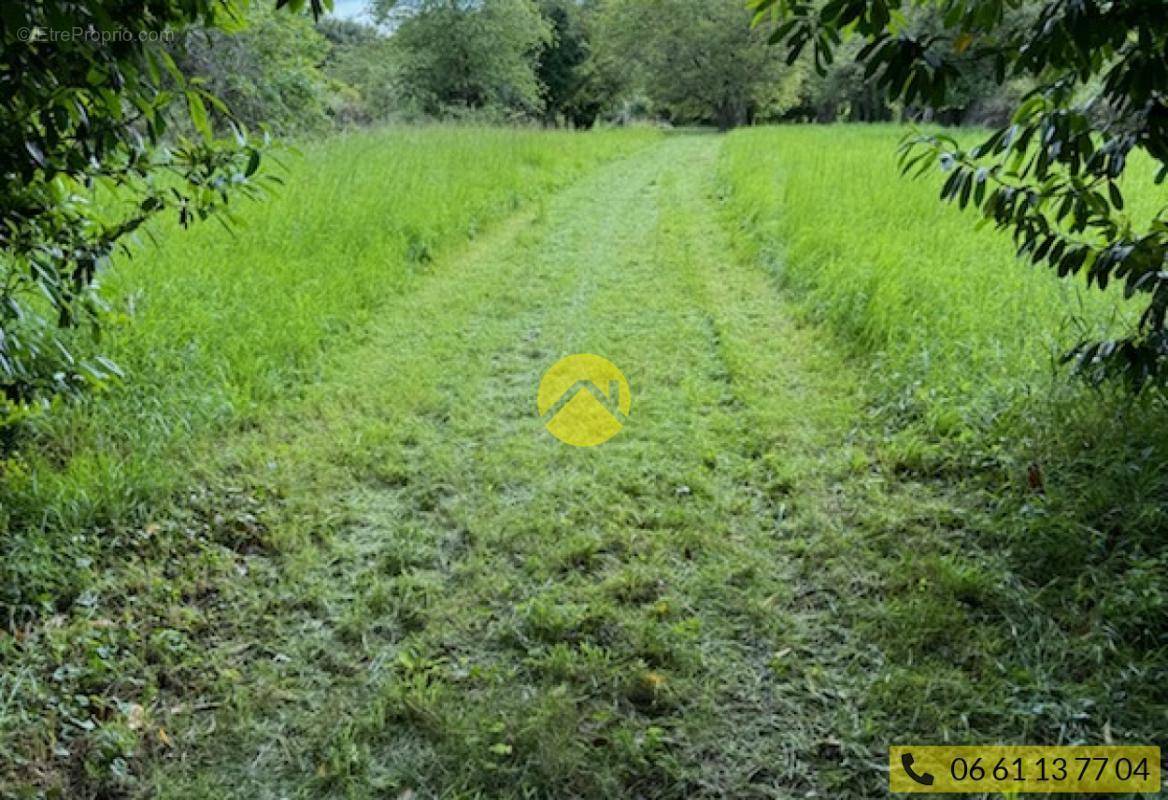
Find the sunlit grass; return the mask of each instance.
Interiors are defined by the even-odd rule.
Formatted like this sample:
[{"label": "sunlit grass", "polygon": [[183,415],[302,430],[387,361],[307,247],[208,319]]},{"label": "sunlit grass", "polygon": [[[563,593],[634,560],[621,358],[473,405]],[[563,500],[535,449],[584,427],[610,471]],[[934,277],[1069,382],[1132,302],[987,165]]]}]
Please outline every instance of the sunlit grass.
[{"label": "sunlit grass", "polygon": [[[0,634],[0,794],[347,797],[664,797],[885,796],[885,748],[893,741],[1162,742],[1167,618],[1164,418],[1156,402],[1090,392],[1052,367],[1052,356],[1074,339],[1065,319],[1110,326],[1112,301],[1015,262],[1009,241],[936,201],[936,182],[895,176],[896,128],[836,128],[747,130],[727,137],[431,129],[363,134],[307,148],[279,200],[248,210],[250,224],[232,240],[215,228],[171,232],[106,278],[111,295],[132,320],[103,343],[130,376],[108,394],[45,415],[5,474],[5,602],[20,636]],[[532,402],[543,370],[569,352],[604,352],[628,374],[634,400],[629,426],[599,450],[569,449],[544,432]],[[1046,486],[1027,485],[1032,465]]]},{"label": "sunlit grass", "polygon": [[[904,402],[929,408],[951,426],[963,421],[977,425],[1001,411],[1004,402],[1020,390],[1044,390],[1060,359],[1083,336],[1122,330],[1133,314],[1118,291],[1103,293],[1018,260],[1009,234],[974,227],[978,217],[937,201],[940,171],[915,181],[898,176],[895,145],[907,129],[893,126],[838,126],[758,129],[734,133],[724,153],[724,178],[732,188],[732,202],[758,246],[768,253],[782,279],[813,317],[828,322],[879,362],[878,379],[900,392]],[[1131,204],[1146,209],[1163,190],[1148,181],[1128,181]]]},{"label": "sunlit grass", "polygon": [[[1009,234],[975,226],[977,218],[938,201],[939,173],[912,180],[898,176],[894,152],[906,128],[841,126],[757,129],[733,133],[723,149],[722,178],[727,215],[745,245],[770,267],[800,315],[821,324],[826,348],[842,342],[871,392],[863,426],[876,442],[880,469],[952,493],[952,519],[922,517],[942,535],[932,539],[945,555],[894,548],[883,603],[870,607],[867,633],[892,657],[871,704],[891,736],[917,725],[922,732],[955,730],[954,708],[976,716],[973,729],[1002,736],[1056,730],[1074,740],[1096,740],[1100,730],[1122,731],[1129,741],[1152,740],[1163,727],[1151,709],[1162,707],[1168,624],[1168,560],[1163,533],[1168,529],[1168,419],[1162,394],[1151,390],[1134,399],[1116,385],[1093,389],[1071,374],[1060,357],[1081,338],[1114,332],[1129,324],[1134,305],[1113,288],[1104,293],[1017,260]],[[1138,164],[1123,185],[1133,214],[1146,220],[1168,197]],[[953,649],[964,651],[965,669],[993,674],[1007,685],[1008,698],[997,696],[983,676],[979,691],[955,677]],[[953,627],[954,609],[966,609],[978,625]],[[955,630],[977,646],[970,648],[951,637]],[[878,530],[899,541],[904,530]]]},{"label": "sunlit grass", "polygon": [[380,305],[424,272],[437,251],[473,237],[485,226],[544,196],[600,163],[648,144],[655,136],[649,131],[560,132],[434,127],[356,133],[305,146],[302,154],[283,154],[285,186],[274,200],[237,209],[246,226],[229,236],[213,221],[185,233],[162,225],[156,246],[146,242],[102,279],[108,296],[127,321],[107,332],[99,347],[128,374],[125,383],[82,403],[43,415],[3,474],[0,532],[4,533],[3,597],[13,610],[40,602],[66,603],[79,590],[75,563],[101,542],[64,547],[75,557],[61,558],[59,547],[77,531],[141,517],[162,495],[180,485],[209,432],[242,426],[282,401],[296,396],[328,360],[331,347],[357,339]]}]

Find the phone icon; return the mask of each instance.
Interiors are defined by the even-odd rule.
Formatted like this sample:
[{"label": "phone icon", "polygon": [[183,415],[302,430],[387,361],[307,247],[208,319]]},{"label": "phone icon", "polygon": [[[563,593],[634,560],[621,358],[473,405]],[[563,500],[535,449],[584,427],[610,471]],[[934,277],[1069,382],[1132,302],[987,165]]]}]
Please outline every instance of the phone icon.
[{"label": "phone icon", "polygon": [[934,783],[934,776],[927,772],[920,774],[913,770],[914,756],[910,753],[903,753],[901,756],[901,762],[905,772],[912,780],[921,785],[930,786]]}]

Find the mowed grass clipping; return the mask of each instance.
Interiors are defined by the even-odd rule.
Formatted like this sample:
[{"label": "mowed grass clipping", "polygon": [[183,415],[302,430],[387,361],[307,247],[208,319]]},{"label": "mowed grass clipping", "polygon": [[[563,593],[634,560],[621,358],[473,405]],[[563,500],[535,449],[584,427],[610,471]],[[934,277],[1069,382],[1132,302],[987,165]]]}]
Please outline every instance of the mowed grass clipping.
[{"label": "mowed grass clipping", "polygon": [[[158,246],[146,243],[103,277],[108,298],[127,318],[98,345],[126,371],[127,381],[81,403],[53,408],[20,433],[17,450],[0,464],[0,595],[5,626],[0,642],[0,797],[53,791],[72,797],[125,789],[135,761],[154,748],[167,749],[165,731],[146,730],[140,716],[164,695],[189,699],[187,709],[229,695],[238,674],[209,653],[213,645],[247,622],[248,592],[236,590],[255,555],[297,551],[296,531],[268,531],[262,518],[283,500],[255,487],[267,474],[240,475],[226,464],[231,445],[300,400],[342,354],[360,345],[380,309],[427,280],[434,259],[509,218],[537,217],[544,198],[604,163],[648,146],[657,138],[650,131],[566,132],[434,127],[363,132],[308,145],[301,154],[283,154],[285,187],[274,200],[235,209],[247,223],[230,236],[213,222],[186,232],[161,225]],[[240,638],[254,642],[259,635],[250,627]]]},{"label": "mowed grass clipping", "polygon": [[[291,561],[275,588],[252,596],[247,617],[261,628],[264,646],[220,656],[242,674],[210,737],[206,714],[155,715],[189,756],[161,753],[151,776],[159,795],[184,797],[671,798],[775,796],[777,786],[804,786],[816,779],[804,762],[826,723],[819,706],[826,692],[802,684],[804,609],[791,607],[802,562],[786,559],[774,527],[794,503],[791,473],[818,474],[815,456],[837,447],[853,393],[830,354],[799,346],[809,333],[789,330],[764,273],[733,259],[709,197],[720,138],[680,135],[585,178],[552,199],[543,220],[486,237],[457,260],[445,260],[425,284],[390,307],[375,338],[349,356],[295,413],[309,423],[261,431],[244,458],[289,503],[271,518],[273,530],[309,525],[328,531]],[[542,373],[565,354],[603,352],[624,370],[633,389],[630,424],[603,447],[579,449],[562,444],[546,432],[533,406]],[[767,666],[784,647],[782,676]]]},{"label": "mowed grass clipping", "polygon": [[235,209],[246,225],[229,236],[213,221],[185,233],[163,225],[157,246],[146,243],[103,278],[107,294],[125,322],[107,333],[99,348],[127,372],[127,382],[83,403],[44,415],[0,471],[0,591],[6,619],[20,620],[47,608],[66,607],[84,590],[90,571],[100,566],[96,553],[117,547],[112,535],[98,531],[145,515],[160,496],[183,484],[207,433],[246,425],[273,405],[298,394],[326,362],[331,345],[352,342],[386,298],[402,291],[440,249],[474,237],[481,228],[544,196],[598,164],[648,144],[655,137],[650,131],[562,132],[435,127],[358,133],[307,146],[301,154],[283,153],[285,187],[274,200]]}]

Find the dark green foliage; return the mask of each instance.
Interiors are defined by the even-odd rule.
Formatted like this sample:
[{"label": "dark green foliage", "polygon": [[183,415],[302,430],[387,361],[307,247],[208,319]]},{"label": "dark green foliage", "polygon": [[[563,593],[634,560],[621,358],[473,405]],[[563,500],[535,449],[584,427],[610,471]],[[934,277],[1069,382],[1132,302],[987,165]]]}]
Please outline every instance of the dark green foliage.
[{"label": "dark green foliage", "polygon": [[251,128],[265,126],[276,134],[327,130],[331,124],[331,106],[340,91],[320,67],[330,52],[330,42],[305,14],[275,12],[269,5],[253,5],[248,8],[241,30],[201,28],[190,31],[176,49],[176,60],[182,73],[201,82],[203,88],[222,100],[238,123]]},{"label": "dark green foliage", "polygon": [[[1135,328],[1119,339],[1081,342],[1067,357],[1092,379],[1119,375],[1135,389],[1168,378],[1168,205],[1140,216],[1125,209],[1122,179],[1131,161],[1148,156],[1159,164],[1158,184],[1168,175],[1168,17],[1162,0],[1051,2],[1025,5],[1015,0],[833,0],[821,6],[800,0],[755,0],[756,21],[773,21],[772,42],[785,45],[791,63],[809,49],[817,69],[825,71],[851,29],[865,42],[855,55],[865,74],[890,100],[944,107],[973,60],[991,66],[996,84],[1023,77],[1037,84],[1014,110],[1011,123],[998,129],[979,145],[965,150],[951,136],[921,135],[907,140],[902,152],[904,170],[925,169],[937,162],[950,174],[941,196],[962,206],[977,205],[986,221],[1013,233],[1020,255],[1068,275],[1084,275],[1089,284],[1122,283],[1125,294],[1145,298],[1146,307]],[[897,27],[892,16],[921,7],[940,9],[930,25]],[[1021,7],[1029,16],[1021,21],[1012,13]]]},{"label": "dark green foliage", "polygon": [[821,74],[810,71],[804,88],[805,102],[795,111],[797,117],[808,118],[818,122],[832,122],[838,120],[861,122],[887,121],[893,119],[893,111],[880,91],[863,80],[862,66],[842,58]]},{"label": "dark green foliage", "polygon": [[[261,193],[264,181],[257,176],[262,147],[237,128],[227,139],[216,138],[211,126],[211,112],[228,113],[217,98],[184,77],[162,44],[190,25],[231,26],[245,6],[234,0],[171,0],[138,5],[96,0],[48,0],[34,3],[5,3],[0,14],[0,353],[0,428],[25,412],[30,403],[105,382],[118,368],[101,357],[89,357],[72,330],[84,324],[96,329],[103,313],[95,282],[114,250],[151,218],[169,210],[183,226],[225,210],[231,196]],[[192,136],[174,135],[171,122],[178,116],[188,121]]]},{"label": "dark green foliage", "polygon": [[323,66],[324,73],[329,77],[338,96],[332,102],[333,120],[341,124],[368,124],[391,119],[400,112],[401,88],[399,78],[400,69],[389,37],[371,25],[349,20],[326,18],[318,23],[317,28],[330,43],[331,47]]},{"label": "dark green foliage", "polygon": [[606,99],[600,89],[584,19],[584,11],[576,0],[542,0],[539,8],[552,29],[551,40],[540,53],[535,73],[543,86],[545,104],[544,117],[546,122],[553,124],[562,119],[578,127],[588,127],[594,122],[604,105]]},{"label": "dark green foliage", "polygon": [[658,3],[646,3],[641,0],[608,0],[600,5],[600,47],[614,70],[624,75],[633,92],[642,91],[671,121],[684,124],[713,124],[724,130],[764,116],[775,107],[785,108],[788,79],[797,73],[781,68],[766,45],[765,35],[750,29],[750,16],[738,0],[664,0]]},{"label": "dark green foliage", "polygon": [[438,116],[470,112],[507,119],[536,116],[542,109],[541,87],[535,72],[538,55],[551,38],[550,27],[531,0],[485,0],[476,3],[463,0],[381,0],[374,6],[383,21],[392,21],[397,28],[391,42],[400,59],[403,100],[423,115]]}]

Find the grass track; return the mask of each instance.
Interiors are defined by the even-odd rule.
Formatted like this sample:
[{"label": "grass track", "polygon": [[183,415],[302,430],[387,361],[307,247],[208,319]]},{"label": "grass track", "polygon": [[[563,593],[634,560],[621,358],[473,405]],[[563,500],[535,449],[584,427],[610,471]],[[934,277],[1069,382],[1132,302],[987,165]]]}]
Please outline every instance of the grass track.
[{"label": "grass track", "polygon": [[[275,460],[274,491],[289,501],[272,530],[330,530],[328,546],[303,550],[272,603],[252,612],[272,628],[265,647],[234,660],[240,677],[234,708],[221,716],[214,737],[200,736],[201,722],[174,720],[169,728],[199,760],[166,764],[156,777],[174,794],[269,796],[328,793],[364,797],[411,788],[421,796],[784,796],[823,782],[814,765],[836,756],[833,673],[845,668],[831,645],[831,599],[840,590],[789,556],[803,544],[798,531],[841,513],[832,472],[856,458],[846,444],[858,397],[842,366],[783,316],[767,275],[734,259],[711,198],[719,137],[672,138],[657,149],[603,168],[553,199],[533,225],[513,224],[447,262],[416,292],[387,307],[369,343],[343,360],[290,423],[256,437],[242,471]],[[633,387],[632,423],[614,441],[593,450],[570,449],[547,436],[532,408],[539,377],[558,357],[575,352],[600,352],[623,368]]]},{"label": "grass track", "polygon": [[[675,136],[592,170],[574,184],[436,260],[381,306],[352,350],[337,352],[299,395],[228,442],[195,476],[202,493],[151,528],[210,531],[206,536],[142,538],[132,569],[99,588],[89,617],[97,646],[111,618],[143,639],[129,644],[159,676],[157,689],[134,695],[133,676],[114,678],[110,692],[132,697],[87,737],[86,775],[64,776],[75,797],[93,794],[196,798],[369,797],[884,797],[882,764],[888,741],[1093,741],[1105,718],[1080,701],[1105,696],[1117,715],[1116,739],[1145,738],[1157,712],[1105,692],[1091,663],[1067,665],[1067,636],[993,548],[980,496],[882,464],[867,375],[823,329],[797,324],[754,244],[740,236],[718,181],[725,136]],[[578,351],[602,354],[624,369],[633,390],[631,422],[613,441],[590,451],[566,447],[544,432],[534,410],[538,378],[558,358]],[[1129,680],[1155,697],[1148,675]]]}]

